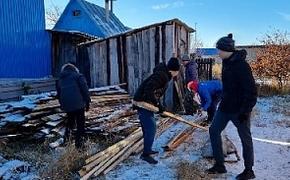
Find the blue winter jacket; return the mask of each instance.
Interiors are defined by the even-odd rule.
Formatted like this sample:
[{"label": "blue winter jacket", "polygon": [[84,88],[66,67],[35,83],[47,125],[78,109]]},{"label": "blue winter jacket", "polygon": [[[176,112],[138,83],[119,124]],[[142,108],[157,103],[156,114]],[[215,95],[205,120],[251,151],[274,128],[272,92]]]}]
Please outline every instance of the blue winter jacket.
[{"label": "blue winter jacket", "polygon": [[200,82],[198,85],[198,90],[197,90],[201,100],[201,106],[204,110],[208,110],[212,102],[212,97],[218,95],[220,95],[222,91],[222,85],[221,81],[217,80],[212,80],[208,81]]}]

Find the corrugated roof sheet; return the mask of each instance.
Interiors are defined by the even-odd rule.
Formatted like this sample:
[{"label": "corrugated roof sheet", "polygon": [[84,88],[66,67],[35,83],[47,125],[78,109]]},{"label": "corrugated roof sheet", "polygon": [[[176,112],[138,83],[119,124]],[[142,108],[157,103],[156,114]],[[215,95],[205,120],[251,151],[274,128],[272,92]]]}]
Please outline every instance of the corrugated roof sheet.
[{"label": "corrugated roof sheet", "polygon": [[45,25],[44,0],[0,0],[0,78],[38,78],[48,76],[51,74],[51,41],[49,33],[45,31]]},{"label": "corrugated roof sheet", "polygon": [[198,48],[196,53],[199,55],[208,56],[214,56],[218,55],[218,52],[216,48]]},{"label": "corrugated roof sheet", "polygon": [[[67,6],[59,21],[54,28],[54,30],[65,31],[67,31],[72,30],[81,32],[94,35],[95,36],[103,38],[107,37],[127,31],[128,29],[115,15],[115,14],[110,11],[109,14],[109,19],[107,22],[106,17],[106,9],[99,6],[84,0],[72,0],[75,2],[70,2]],[[76,2],[77,3],[83,8],[87,15],[89,19],[93,22],[95,26],[95,30],[93,32],[88,26],[87,29],[83,26],[89,25],[88,24],[88,21],[81,20],[81,19],[77,22],[78,21],[73,22],[75,23],[74,25],[69,22],[63,22],[65,19],[64,15],[65,16],[72,16],[71,13],[67,13],[72,9],[69,8],[74,8],[72,4]],[[78,24],[76,23],[82,23],[82,27]]]}]

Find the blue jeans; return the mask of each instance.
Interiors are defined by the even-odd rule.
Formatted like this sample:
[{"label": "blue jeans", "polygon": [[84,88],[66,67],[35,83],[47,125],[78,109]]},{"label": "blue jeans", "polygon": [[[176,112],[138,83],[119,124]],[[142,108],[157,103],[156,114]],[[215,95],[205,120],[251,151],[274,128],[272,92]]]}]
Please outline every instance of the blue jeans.
[{"label": "blue jeans", "polygon": [[143,154],[148,154],[152,151],[152,147],[154,140],[156,132],[156,122],[154,117],[154,113],[150,111],[140,108],[138,109],[138,113],[142,129],[144,141],[144,147]]},{"label": "blue jeans", "polygon": [[209,129],[210,137],[213,151],[213,155],[217,164],[219,165],[223,165],[224,163],[224,156],[222,148],[221,132],[223,131],[230,120],[231,120],[236,127],[238,131],[238,133],[242,143],[243,152],[244,164],[246,169],[251,169],[254,164],[254,158],[253,145],[251,133],[250,128],[250,118],[242,121],[241,122],[238,118],[238,113],[234,114],[230,113],[226,113],[219,111],[217,111],[214,118],[212,123]]},{"label": "blue jeans", "polygon": [[210,122],[212,122],[213,119],[217,108],[217,106],[221,99],[221,92],[217,92],[211,97],[212,99],[212,101],[209,108],[207,109],[208,117],[207,121]]}]

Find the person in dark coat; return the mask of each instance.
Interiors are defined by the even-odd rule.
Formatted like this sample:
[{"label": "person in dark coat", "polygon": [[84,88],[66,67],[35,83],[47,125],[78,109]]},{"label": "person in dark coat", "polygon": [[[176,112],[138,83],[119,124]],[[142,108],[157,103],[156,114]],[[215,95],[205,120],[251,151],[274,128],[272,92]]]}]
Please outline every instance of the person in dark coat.
[{"label": "person in dark coat", "polygon": [[[135,101],[143,101],[159,107],[159,112],[157,113],[161,113],[164,111],[164,107],[160,101],[160,97],[164,95],[168,83],[171,79],[173,77],[177,76],[179,71],[180,66],[179,62],[177,58],[171,58],[166,65],[164,62],[160,64],[155,67],[152,75],[151,75],[141,83],[136,92],[133,99]],[[142,108],[137,108],[140,121],[142,129],[144,141],[144,149],[142,154],[141,159],[146,161],[151,164],[155,164],[159,163],[150,155],[158,153],[159,152],[153,151],[152,148],[156,132],[156,123],[153,112],[147,110]]]},{"label": "person in dark coat", "polygon": [[209,80],[211,81],[206,81],[199,83],[197,82],[199,81],[192,81],[189,85],[190,90],[194,92],[194,93],[198,93],[199,96],[201,101],[201,106],[203,111],[207,111],[208,117],[207,122],[212,122],[212,120],[216,111],[218,103],[220,102],[221,98],[222,89],[222,85],[221,81],[217,80]]},{"label": "person in dark coat", "polygon": [[67,62],[62,68],[61,73],[59,79],[57,83],[57,94],[62,110],[67,113],[67,120],[66,124],[65,141],[69,138],[71,132],[76,123],[77,130],[76,135],[75,144],[77,148],[81,148],[83,145],[83,141],[85,130],[85,114],[84,112],[89,110],[89,105],[91,100],[90,97],[87,84],[85,78],[73,64]]},{"label": "person in dark coat", "polygon": [[222,85],[223,83],[222,99],[217,112],[209,129],[215,164],[212,168],[208,169],[208,173],[226,173],[226,169],[224,165],[224,157],[222,147],[221,133],[225,128],[230,119],[236,127],[242,143],[244,163],[245,168],[243,172],[236,177],[236,179],[252,179],[256,177],[252,169],[254,161],[253,143],[250,128],[250,117],[252,109],[255,105],[257,100],[257,92],[254,79],[249,65],[245,60],[248,53],[244,50],[237,50],[236,51],[232,34],[229,35],[218,40],[216,46],[218,50],[219,54],[223,61],[222,72]]},{"label": "person in dark coat", "polygon": [[197,64],[194,60],[190,60],[189,56],[186,54],[184,54],[181,59],[182,59],[182,62],[185,68],[185,81],[187,88],[189,84],[189,83],[195,81],[199,80],[198,79]]}]

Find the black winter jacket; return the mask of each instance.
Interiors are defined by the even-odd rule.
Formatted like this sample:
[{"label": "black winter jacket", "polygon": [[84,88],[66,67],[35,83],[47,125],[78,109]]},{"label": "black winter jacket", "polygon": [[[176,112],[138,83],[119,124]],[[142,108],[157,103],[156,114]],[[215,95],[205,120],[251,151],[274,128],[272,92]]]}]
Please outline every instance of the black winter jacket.
[{"label": "black winter jacket", "polygon": [[71,66],[66,66],[63,70],[60,75],[60,77],[57,83],[57,92],[60,104],[62,109],[66,112],[70,112],[84,108],[88,105],[91,100],[90,99],[88,88],[86,81],[84,76],[78,72],[76,68]]},{"label": "black winter jacket", "polygon": [[239,113],[239,114],[251,112],[256,103],[257,99],[257,90],[255,85],[255,81],[252,74],[249,64],[245,61],[247,53],[244,49],[239,51],[235,51],[231,57],[227,59],[223,60],[222,75],[223,91],[222,96],[222,100],[219,107],[220,111],[228,113]]},{"label": "black winter jacket", "polygon": [[168,70],[165,63],[161,63],[154,68],[153,73],[152,75],[151,75],[141,83],[136,92],[133,99],[136,101],[144,101],[152,104],[157,106],[159,103],[159,99],[165,92],[167,85],[171,78],[171,75]]}]

